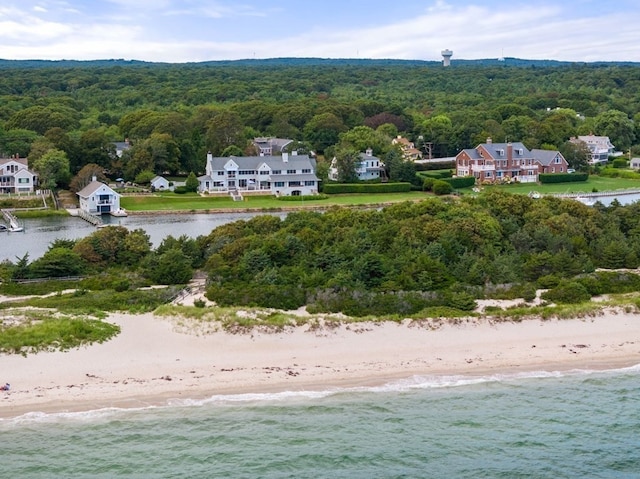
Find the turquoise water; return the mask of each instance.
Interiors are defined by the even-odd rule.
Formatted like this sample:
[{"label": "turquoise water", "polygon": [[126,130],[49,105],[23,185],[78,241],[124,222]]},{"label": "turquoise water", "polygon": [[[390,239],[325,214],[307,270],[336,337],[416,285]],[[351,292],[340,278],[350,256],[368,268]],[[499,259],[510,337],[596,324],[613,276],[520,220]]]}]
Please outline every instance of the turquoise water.
[{"label": "turquoise water", "polygon": [[205,401],[183,402],[160,408],[137,410],[114,410],[52,415],[35,414],[0,421],[0,464],[10,477],[43,478],[116,477],[343,478],[640,478],[640,367],[614,371],[483,378],[416,378],[378,388],[324,392],[214,397]]}]

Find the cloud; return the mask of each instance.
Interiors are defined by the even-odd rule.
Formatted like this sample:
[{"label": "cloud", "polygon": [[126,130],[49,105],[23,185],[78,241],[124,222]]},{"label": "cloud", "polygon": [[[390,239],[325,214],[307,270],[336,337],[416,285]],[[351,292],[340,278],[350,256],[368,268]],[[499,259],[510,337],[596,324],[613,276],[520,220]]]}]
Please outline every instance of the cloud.
[{"label": "cloud", "polygon": [[261,8],[250,3],[233,4],[228,1],[184,0],[107,0],[90,4],[73,0],[41,0],[20,6],[8,0],[0,8],[0,57],[16,59],[38,58],[47,59],[71,58],[76,59],[122,58],[169,62],[182,62],[246,58],[303,57],[350,58],[385,58],[441,60],[440,51],[446,48],[454,51],[453,59],[496,58],[502,55],[521,58],[581,61],[617,60],[640,61],[640,31],[635,26],[640,22],[640,8],[601,10],[568,8],[556,4],[503,4],[497,8],[496,1],[474,5],[462,2],[438,0],[430,5],[403,9],[403,15],[381,18],[379,11],[368,17],[364,11],[362,22],[337,22],[335,15],[328,14],[317,5],[306,13],[286,7],[284,0],[270,2],[268,7]]}]

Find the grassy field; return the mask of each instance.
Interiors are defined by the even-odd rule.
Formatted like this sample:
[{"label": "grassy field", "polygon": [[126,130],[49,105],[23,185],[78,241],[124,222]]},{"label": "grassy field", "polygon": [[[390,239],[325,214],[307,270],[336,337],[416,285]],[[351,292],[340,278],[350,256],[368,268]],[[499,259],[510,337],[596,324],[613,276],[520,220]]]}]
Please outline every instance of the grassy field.
[{"label": "grassy field", "polygon": [[[590,175],[588,180],[584,182],[549,184],[527,183],[507,185],[485,186],[481,187],[485,191],[493,189],[498,189],[517,194],[527,194],[532,191],[536,191],[542,194],[570,194],[611,191],[630,189],[640,189],[640,180],[620,178],[601,177],[594,175]],[[459,190],[464,193],[472,193],[471,187]]]},{"label": "grassy field", "polygon": [[[179,195],[171,192],[137,196],[122,196],[120,205],[128,211],[204,211],[227,210],[259,210],[274,211],[295,208],[322,208],[334,205],[347,206],[355,206],[421,200],[429,195],[422,192],[413,191],[404,193],[331,195],[324,199],[307,196],[301,202],[282,201],[270,195],[258,196],[246,196],[243,201],[234,201],[229,197],[203,196],[193,193]],[[481,187],[484,191],[498,189],[517,194],[527,194],[532,191],[544,194],[557,194],[599,192],[630,189],[640,189],[640,180],[603,177],[591,175],[586,182],[551,184],[544,185],[536,183],[488,186]],[[474,194],[470,187],[458,190],[464,194]]]},{"label": "grassy field", "polygon": [[305,197],[301,202],[281,201],[271,195],[259,196],[246,196],[243,201],[234,201],[229,197],[200,196],[195,194],[178,195],[173,193],[162,193],[140,196],[125,196],[121,198],[121,206],[130,211],[170,211],[187,210],[201,211],[222,209],[241,210],[247,209],[266,210],[274,210],[292,208],[321,208],[336,205],[352,206],[418,200],[426,197],[426,193],[418,192],[408,192],[404,193],[382,194],[354,194],[334,195],[325,199],[315,199],[311,196]]}]

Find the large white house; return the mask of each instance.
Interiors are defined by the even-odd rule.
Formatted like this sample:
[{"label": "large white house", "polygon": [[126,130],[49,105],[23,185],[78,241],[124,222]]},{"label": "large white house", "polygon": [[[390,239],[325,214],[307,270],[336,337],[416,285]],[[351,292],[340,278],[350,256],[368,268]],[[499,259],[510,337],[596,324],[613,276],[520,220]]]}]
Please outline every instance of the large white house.
[{"label": "large white house", "polygon": [[200,192],[237,192],[255,191],[280,196],[290,196],[313,195],[318,193],[319,180],[316,174],[316,161],[307,155],[301,155],[284,153],[280,156],[272,156],[214,157],[210,152],[207,156],[206,174],[198,178]]},{"label": "large white house", "polygon": [[593,165],[598,164],[607,163],[610,155],[615,155],[615,148],[608,136],[597,136],[592,134],[588,135],[579,136],[576,138],[571,138],[570,142],[577,143],[582,142],[587,146],[590,151],[591,155],[588,162]]},{"label": "large white house", "polygon": [[[356,165],[355,170],[358,180],[362,181],[379,179],[385,177],[384,163],[377,157],[373,155],[373,151],[369,149],[364,153],[360,153],[360,160]],[[339,173],[337,165],[337,160],[334,156],[332,160],[328,175],[329,180],[337,181],[339,177]]]},{"label": "large white house", "polygon": [[79,198],[80,209],[91,214],[107,214],[118,215],[122,211],[120,207],[120,195],[104,183],[98,181],[94,180],[79,192],[77,194]]},{"label": "large white house", "polygon": [[0,158],[0,193],[29,193],[34,191],[38,184],[38,176],[28,169],[28,165],[27,158],[20,158],[16,156],[11,158]]}]

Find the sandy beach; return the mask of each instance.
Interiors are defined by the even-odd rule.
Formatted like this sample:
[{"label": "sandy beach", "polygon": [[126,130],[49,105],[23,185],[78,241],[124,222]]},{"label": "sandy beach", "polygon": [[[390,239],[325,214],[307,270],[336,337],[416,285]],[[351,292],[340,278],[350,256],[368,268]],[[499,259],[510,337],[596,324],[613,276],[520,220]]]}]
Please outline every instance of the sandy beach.
[{"label": "sandy beach", "polygon": [[12,390],[0,393],[0,417],[14,417],[30,412],[57,412],[90,410],[111,407],[140,407],[165,404],[173,399],[200,399],[216,395],[289,391],[320,391],[336,387],[374,386],[413,376],[481,375],[538,371],[558,371],[576,369],[609,369],[640,364],[640,315],[611,313],[593,318],[574,320],[529,320],[517,323],[493,323],[489,320],[472,320],[434,328],[414,323],[359,323],[330,328],[312,329],[302,326],[275,333],[256,332],[244,334],[220,332],[207,333],[185,327],[174,320],[149,314],[139,315],[113,314],[107,319],[121,326],[121,333],[111,341],[65,352],[47,352],[29,355],[0,355],[0,383],[10,382]]}]

